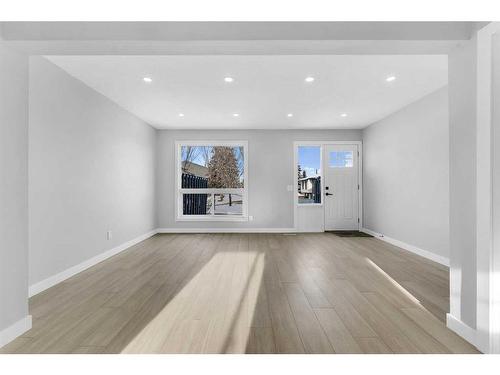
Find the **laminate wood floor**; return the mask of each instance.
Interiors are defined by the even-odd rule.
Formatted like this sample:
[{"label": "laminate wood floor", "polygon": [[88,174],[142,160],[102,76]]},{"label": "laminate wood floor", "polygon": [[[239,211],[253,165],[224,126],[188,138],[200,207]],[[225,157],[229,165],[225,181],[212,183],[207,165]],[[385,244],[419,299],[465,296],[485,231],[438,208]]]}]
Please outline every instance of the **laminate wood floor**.
[{"label": "laminate wood floor", "polygon": [[446,327],[444,321],[449,302],[448,269],[374,238],[343,238],[328,233],[287,235],[279,234],[165,234],[157,235],[31,298],[30,311],[33,317],[33,328],[0,350],[4,353],[477,353],[476,349]]}]

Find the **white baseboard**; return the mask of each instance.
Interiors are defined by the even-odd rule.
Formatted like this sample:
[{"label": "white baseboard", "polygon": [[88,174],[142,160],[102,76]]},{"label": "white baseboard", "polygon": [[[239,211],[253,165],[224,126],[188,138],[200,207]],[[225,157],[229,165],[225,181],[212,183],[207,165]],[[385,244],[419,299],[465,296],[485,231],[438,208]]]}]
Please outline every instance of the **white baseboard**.
[{"label": "white baseboard", "polygon": [[94,257],[43,280],[29,287],[29,297],[37,294],[91,267],[96,264],[101,262],[142,241],[158,233],[293,233],[297,231],[293,228],[159,228],[120,245]]},{"label": "white baseboard", "polygon": [[456,333],[464,339],[473,345],[477,347],[477,331],[466,324],[452,315],[447,312],[446,319],[446,323],[447,327]]},{"label": "white baseboard", "polygon": [[27,331],[32,328],[32,315],[28,315],[1,331],[0,332],[0,348],[4,346],[13,340]]},{"label": "white baseboard", "polygon": [[65,270],[59,273],[30,286],[29,289],[29,297],[33,296],[87,269],[98,263],[99,263],[115,255],[140,242],[156,234],[158,230],[154,230],[124,243],[118,246],[76,265]]},{"label": "white baseboard", "polygon": [[156,233],[293,233],[297,232],[295,228],[159,228]]},{"label": "white baseboard", "polygon": [[441,256],[431,252],[406,243],[401,241],[384,235],[365,228],[361,228],[360,231],[364,232],[373,236],[381,240],[401,248],[433,261],[441,264],[448,267],[450,263],[448,258]]}]

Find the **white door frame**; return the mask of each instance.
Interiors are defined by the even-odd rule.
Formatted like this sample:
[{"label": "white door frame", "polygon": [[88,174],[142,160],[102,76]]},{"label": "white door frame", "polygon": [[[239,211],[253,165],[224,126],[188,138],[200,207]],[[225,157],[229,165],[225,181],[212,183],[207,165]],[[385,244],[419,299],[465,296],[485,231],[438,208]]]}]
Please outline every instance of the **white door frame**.
[{"label": "white door frame", "polygon": [[325,161],[324,146],[333,145],[357,145],[359,154],[358,159],[358,181],[360,187],[358,191],[358,205],[359,229],[363,228],[363,172],[362,164],[363,156],[362,141],[294,141],[293,148],[293,155],[294,155],[292,168],[293,172],[293,191],[294,213],[294,230],[298,232],[298,193],[297,189],[298,183],[297,171],[298,155],[298,146],[317,146],[321,147],[321,158],[322,180],[321,189],[322,199],[321,204],[316,204],[322,207],[321,213],[324,217],[324,178],[323,169],[325,165]]},{"label": "white door frame", "polygon": [[477,186],[476,191],[476,250],[477,260],[476,329],[476,346],[485,353],[500,353],[500,247],[500,212],[495,212],[494,208],[498,196],[494,193],[499,187],[495,175],[498,175],[500,167],[494,163],[495,151],[500,148],[500,144],[494,144],[494,132],[498,130],[499,124],[494,124],[492,116],[493,105],[492,80],[492,62],[493,54],[492,43],[494,35],[500,35],[500,22],[492,22],[477,32],[477,100],[476,117],[477,123],[476,144],[477,148],[476,169]]}]

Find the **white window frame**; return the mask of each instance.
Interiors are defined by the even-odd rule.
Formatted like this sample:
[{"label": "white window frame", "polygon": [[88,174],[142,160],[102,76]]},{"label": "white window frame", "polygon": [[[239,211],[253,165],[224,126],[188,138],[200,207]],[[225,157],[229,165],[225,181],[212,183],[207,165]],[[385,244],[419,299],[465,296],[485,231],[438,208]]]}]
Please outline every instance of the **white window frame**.
[{"label": "white window frame", "polygon": [[[323,169],[323,144],[320,142],[309,142],[305,141],[303,142],[294,142],[294,166],[295,170],[294,177],[294,200],[295,206],[303,206],[310,207],[319,206],[323,206],[324,197],[324,193]],[[298,151],[299,147],[319,147],[320,151],[320,161],[321,191],[320,190],[321,198],[321,203],[299,203],[298,198],[298,183],[297,168],[299,160],[298,159]]]},{"label": "white window frame", "polygon": [[[175,141],[175,185],[176,221],[248,221],[248,141]],[[181,182],[182,182],[181,176],[182,170],[181,165],[181,148],[184,146],[216,146],[243,147],[244,159],[244,171],[243,175],[244,183],[244,188],[218,188],[196,189],[190,189],[182,188]],[[225,194],[239,194],[243,196],[242,215],[216,215],[213,209],[211,215],[184,215],[182,211],[183,207],[182,198],[183,194]]]}]

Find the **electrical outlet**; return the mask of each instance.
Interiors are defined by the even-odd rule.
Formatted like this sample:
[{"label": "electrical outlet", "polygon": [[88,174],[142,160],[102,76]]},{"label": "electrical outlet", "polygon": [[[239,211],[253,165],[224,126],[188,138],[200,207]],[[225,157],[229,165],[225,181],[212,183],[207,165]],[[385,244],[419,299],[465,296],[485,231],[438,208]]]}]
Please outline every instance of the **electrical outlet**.
[{"label": "electrical outlet", "polygon": [[253,221],[254,217],[253,219],[253,216],[250,216],[248,217],[249,221]]},{"label": "electrical outlet", "polygon": [[107,240],[111,240],[112,238],[112,231],[108,230],[107,233],[106,238],[107,236]]}]

